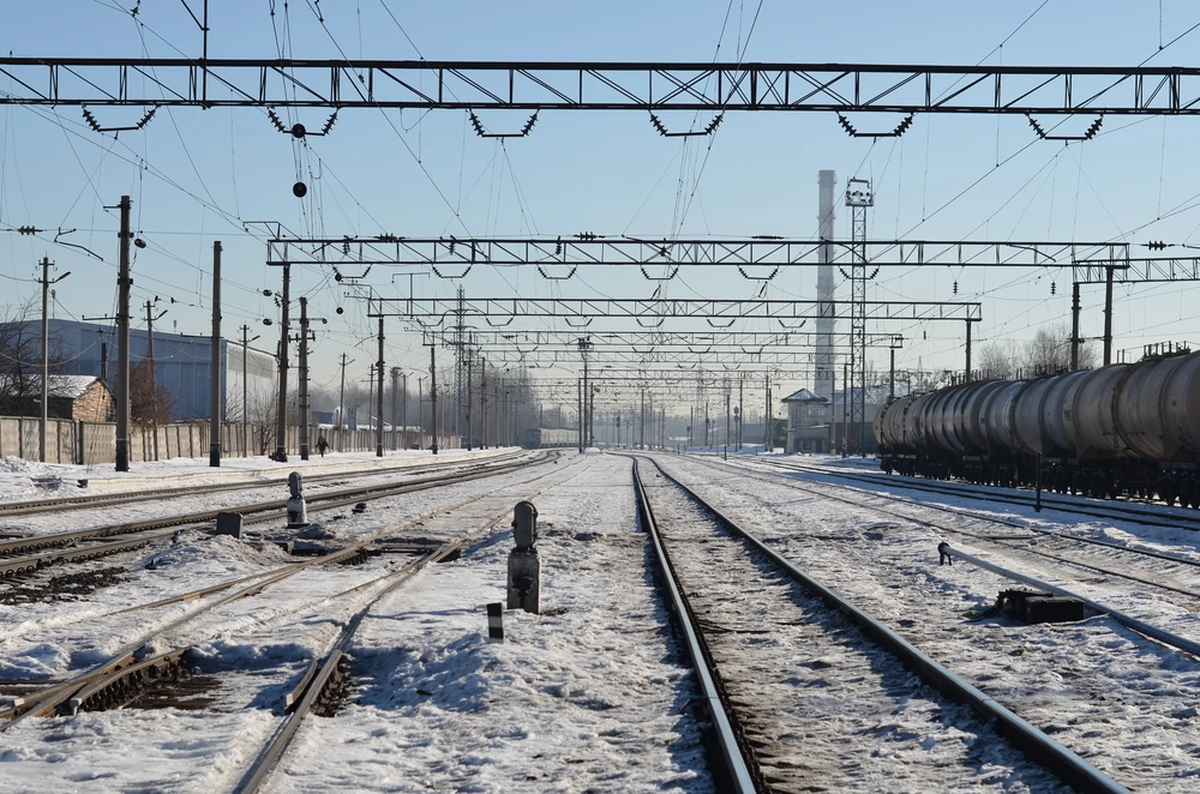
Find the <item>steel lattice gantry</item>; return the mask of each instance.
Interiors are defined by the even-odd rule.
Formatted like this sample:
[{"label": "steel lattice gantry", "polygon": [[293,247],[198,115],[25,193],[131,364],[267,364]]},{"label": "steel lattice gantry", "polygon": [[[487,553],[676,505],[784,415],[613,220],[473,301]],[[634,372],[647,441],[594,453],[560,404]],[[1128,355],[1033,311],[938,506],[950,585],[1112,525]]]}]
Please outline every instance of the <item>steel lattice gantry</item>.
[{"label": "steel lattice gantry", "polygon": [[[836,316],[846,317],[853,305],[848,301],[830,302],[764,299],[556,298],[467,298],[463,300],[432,297],[388,298],[374,297],[380,312],[369,316],[399,316],[419,321],[424,325],[440,325],[449,318],[483,317],[494,327],[505,325],[518,317],[556,318],[583,328],[595,318],[627,318],[636,320],[642,328],[652,328],[667,319],[690,318],[704,320],[716,328],[726,327],[739,320],[768,319],[792,322],[820,317],[818,303],[832,304]],[[981,302],[928,302],[870,301],[865,304],[869,319],[878,320],[978,322],[981,318]],[[389,304],[401,304],[399,309],[387,313],[383,307]]]},{"label": "steel lattice gantry", "polygon": [[877,267],[933,265],[1012,268],[1071,267],[1075,261],[1102,259],[1117,268],[1130,257],[1129,243],[1071,241],[873,240],[819,241],[763,236],[737,239],[608,237],[586,233],[568,237],[454,238],[401,237],[388,234],[371,237],[322,238],[318,237],[273,238],[267,242],[267,264],[360,265],[423,266],[446,278],[465,276],[475,265],[506,266],[538,265],[549,279],[567,278],[581,266],[639,266],[650,279],[662,277],[644,270],[651,266],[704,266],[737,267],[748,279],[766,280],[782,267],[824,265],[823,254],[833,265],[849,265],[864,259]]},{"label": "steel lattice gantry", "polygon": [[[622,331],[608,330],[587,334],[594,349],[602,349],[607,344],[629,349],[681,349],[701,353],[712,350],[733,351],[752,351],[766,348],[811,350],[820,333],[812,331],[761,332],[714,329],[701,332],[691,331],[638,329]],[[519,351],[542,348],[564,350],[577,350],[580,334],[569,330],[507,330],[487,329],[470,331],[473,344],[480,349],[504,348]],[[422,344],[454,345],[453,336],[447,332],[424,329]],[[900,334],[868,334],[868,345],[881,345],[904,340]],[[837,346],[849,345],[849,334],[834,335],[832,344]]]},{"label": "steel lattice gantry", "polygon": [[874,111],[912,113],[1200,115],[1200,67],[1080,67],[766,63],[536,62],[415,61],[366,59],[140,58],[0,57],[0,71],[5,87],[0,103],[32,105],[258,107],[634,110]]}]

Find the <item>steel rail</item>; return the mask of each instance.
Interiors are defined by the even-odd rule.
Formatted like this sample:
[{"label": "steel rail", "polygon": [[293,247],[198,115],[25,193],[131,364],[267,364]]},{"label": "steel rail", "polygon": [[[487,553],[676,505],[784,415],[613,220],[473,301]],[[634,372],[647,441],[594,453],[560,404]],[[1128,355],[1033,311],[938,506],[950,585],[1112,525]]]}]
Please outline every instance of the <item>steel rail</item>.
[{"label": "steel rail", "polygon": [[425,567],[461,550],[466,540],[460,538],[444,544],[421,559],[409,563],[388,577],[394,579],[373,596],[345,625],[318,668],[313,672],[311,666],[304,678],[308,680],[306,686],[302,680],[303,694],[296,700],[294,691],[284,698],[284,709],[290,712],[267,746],[258,756],[246,774],[233,790],[238,794],[252,794],[258,791],[287,751],[300,727],[304,718],[318,701],[362,622],[380,600],[407,582]]},{"label": "steel rail", "polygon": [[[997,487],[986,492],[978,489],[989,487],[960,482],[950,482],[910,477],[903,475],[880,475],[834,471],[823,468],[771,461],[769,465],[784,469],[874,484],[893,484],[912,489],[952,496],[976,496],[992,501],[1026,507],[1036,507],[1034,496],[1029,490]],[[1069,500],[1059,496],[1047,496],[1045,491],[1041,498],[1041,506],[1062,512],[1098,518],[1121,520],[1148,525],[1179,527],[1182,523],[1200,531],[1200,515],[1186,508],[1159,508],[1151,502],[1137,503],[1124,503],[1107,500],[1097,500],[1090,504],[1073,501],[1087,497],[1073,497]]]},{"label": "steel rail", "polygon": [[696,626],[696,621],[661,536],[639,474],[637,457],[629,455],[633,460],[632,469],[636,504],[639,521],[652,542],[670,612],[682,638],[685,650],[692,661],[705,709],[713,725],[713,739],[719,751],[721,764],[735,792],[748,794],[757,790],[755,780],[761,777],[744,756],[751,751],[743,746],[719,683],[719,676],[713,669],[714,663],[701,633]]},{"label": "steel rail", "polygon": [[[164,488],[144,489],[133,492],[117,492],[97,494],[79,494],[63,497],[15,502],[0,502],[0,516],[8,516],[91,508],[159,500],[164,497],[181,496],[236,490],[254,490],[286,485],[289,473],[282,470],[262,481],[223,483]],[[383,476],[396,473],[407,474],[425,474],[456,466],[478,466],[497,461],[511,460],[522,453],[506,453],[489,457],[482,461],[454,461],[444,465],[374,467],[364,471],[346,471],[331,473],[303,474],[305,484],[343,479],[356,476]]]},{"label": "steel rail", "polygon": [[[374,540],[366,538],[338,551],[289,566],[264,577],[246,577],[227,584],[231,586],[250,579],[260,579],[209,604],[199,606],[166,625],[124,646],[111,658],[94,666],[71,678],[57,683],[22,699],[20,703],[0,710],[0,719],[10,720],[0,726],[0,734],[31,717],[50,715],[73,694],[96,679],[131,662],[140,651],[156,639],[162,637],[203,614],[233,601],[261,592],[270,586],[298,574],[309,566],[336,563],[356,556]],[[469,480],[509,471],[520,466],[508,464],[483,473],[473,472],[461,479]],[[203,591],[196,591],[141,607],[155,606],[195,597]],[[483,496],[476,496],[461,502],[460,506],[477,500]],[[544,456],[539,462],[544,463],[550,456]]]},{"label": "steel rail", "polygon": [[839,594],[817,581],[770,546],[749,533],[697,494],[661,469],[655,461],[663,477],[681,489],[726,527],[784,570],[796,581],[848,618],[879,645],[893,654],[916,675],[954,701],[968,705],[985,718],[995,721],[996,730],[1030,758],[1056,773],[1065,782],[1083,792],[1102,792],[1106,794],[1129,794],[1128,790],[1034,726],[921,651],[898,634]]},{"label": "steel rail", "polygon": [[1108,615],[1125,627],[1172,647],[1200,657],[1200,643],[1163,630],[1066,589],[1008,569],[951,547],[948,543],[942,542],[938,545],[938,554],[963,560],[1004,577],[1018,581],[1048,592],[1076,599],[1094,611]]},{"label": "steel rail", "polygon": [[[10,540],[0,541],[0,555],[26,553],[44,548],[66,545],[81,539],[110,536],[215,521],[219,513],[230,512],[251,513],[268,513],[266,516],[246,519],[250,522],[272,520],[283,513],[280,508],[281,500],[229,507],[195,513],[63,533],[57,533]],[[317,507],[339,507],[363,498],[380,498],[506,473],[539,461],[535,459],[530,461],[507,461],[498,466],[480,467],[475,470],[447,476],[436,476],[421,478],[398,485],[377,485],[320,494],[306,497],[306,502]]]}]

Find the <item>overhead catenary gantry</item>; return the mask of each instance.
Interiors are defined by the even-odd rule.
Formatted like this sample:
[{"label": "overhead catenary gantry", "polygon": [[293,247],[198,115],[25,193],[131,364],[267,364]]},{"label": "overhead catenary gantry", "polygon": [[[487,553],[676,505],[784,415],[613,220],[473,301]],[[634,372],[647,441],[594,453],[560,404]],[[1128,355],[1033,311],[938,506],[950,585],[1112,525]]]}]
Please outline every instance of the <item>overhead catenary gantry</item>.
[{"label": "overhead catenary gantry", "polygon": [[[763,298],[729,299],[614,298],[572,298],[468,297],[464,298],[416,297],[403,298],[373,297],[372,301],[378,304],[380,314],[407,318],[427,327],[440,326],[458,316],[485,319],[492,327],[502,327],[518,317],[554,318],[584,329],[595,318],[633,319],[639,326],[649,329],[668,319],[706,320],[713,328],[727,327],[740,320],[803,321],[820,317],[818,304],[831,305],[837,316],[847,316],[853,304],[849,301],[788,300]],[[979,322],[982,318],[980,302],[899,301],[867,301],[869,319],[882,320]]]},{"label": "overhead catenary gantry", "polygon": [[1117,268],[1131,256],[1129,243],[1070,241],[885,240],[854,241],[791,239],[769,235],[740,238],[657,238],[599,235],[585,232],[567,236],[483,238],[377,236],[332,238],[312,237],[273,238],[267,242],[267,264],[309,264],[331,266],[425,266],[444,278],[461,278],[479,264],[499,267],[539,266],[544,277],[553,280],[568,279],[579,266],[638,266],[649,279],[664,279],[664,273],[645,270],[653,266],[681,266],[737,267],[748,280],[768,280],[784,267],[815,267],[822,264],[849,265],[864,258],[874,267],[909,267],[925,265],[1001,268],[1075,267],[1075,261],[1103,258]]},{"label": "overhead catenary gantry", "polygon": [[[820,335],[816,331],[796,330],[767,332],[726,329],[710,329],[705,331],[655,330],[607,330],[586,334],[595,350],[609,345],[632,349],[685,349],[700,353],[711,350],[750,351],[766,348],[811,350],[814,342]],[[536,349],[577,350],[581,333],[570,330],[506,330],[490,328],[471,330],[473,344],[481,349],[510,349],[518,351]],[[454,345],[453,334],[438,329],[423,329],[423,344]],[[901,334],[872,333],[867,336],[869,345],[882,345],[904,340]],[[834,334],[833,346],[849,345],[849,333]]]},{"label": "overhead catenary gantry", "polygon": [[146,58],[10,57],[0,59],[5,85],[0,104],[110,106],[271,107],[566,110],[808,111],[920,113],[1155,115],[1200,115],[1200,68],[1172,66],[1067,66],[754,63],[554,62],[512,61],[429,61],[366,59]]}]

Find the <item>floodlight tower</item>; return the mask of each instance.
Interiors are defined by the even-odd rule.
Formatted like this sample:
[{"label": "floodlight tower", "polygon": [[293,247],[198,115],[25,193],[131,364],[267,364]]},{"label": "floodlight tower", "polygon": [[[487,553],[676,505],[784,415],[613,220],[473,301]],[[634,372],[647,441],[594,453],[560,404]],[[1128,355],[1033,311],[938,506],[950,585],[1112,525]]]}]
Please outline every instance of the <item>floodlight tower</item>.
[{"label": "floodlight tower", "polygon": [[[850,363],[848,379],[843,385],[851,402],[848,420],[848,450],[851,454],[862,451],[863,424],[865,420],[866,368],[865,356],[866,346],[866,285],[871,276],[867,272],[866,246],[867,234],[867,210],[874,206],[874,197],[869,179],[850,178],[847,183],[845,205],[851,209],[851,250],[852,258],[849,276],[852,288],[851,306]],[[851,385],[858,385],[859,395],[853,395]],[[856,434],[849,432],[856,422],[858,427]]]},{"label": "floodlight tower", "polygon": [[825,422],[830,429],[829,444],[833,442],[832,428],[834,423],[833,411],[834,371],[835,365],[833,343],[833,336],[836,330],[833,262],[836,256],[832,241],[835,234],[835,199],[836,173],[832,170],[820,170],[818,176],[819,194],[818,235],[821,242],[817,279],[818,318],[816,322],[816,334],[814,360],[814,392],[827,400]]}]

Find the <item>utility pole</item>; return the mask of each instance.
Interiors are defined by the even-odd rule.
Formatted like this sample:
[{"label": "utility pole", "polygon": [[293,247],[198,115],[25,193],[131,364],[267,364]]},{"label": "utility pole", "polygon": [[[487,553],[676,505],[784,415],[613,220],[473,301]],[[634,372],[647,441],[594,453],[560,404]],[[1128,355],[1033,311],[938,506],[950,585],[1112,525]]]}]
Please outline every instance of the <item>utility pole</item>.
[{"label": "utility pole", "polygon": [[299,374],[299,410],[300,416],[299,439],[301,460],[309,460],[310,449],[309,428],[308,372],[307,347],[309,322],[307,312],[307,298],[302,295],[299,299],[300,307],[300,328],[298,362]]},{"label": "utility pole", "polygon": [[731,430],[732,415],[731,417],[731,390],[727,382],[725,393],[726,420],[725,437],[725,443],[724,445],[727,456],[727,452],[732,435]]},{"label": "utility pole", "polygon": [[213,241],[213,297],[211,346],[210,413],[210,467],[220,467],[221,456],[222,406],[222,380],[223,370],[221,366],[221,259],[222,245],[220,241]]},{"label": "utility pole", "polygon": [[250,329],[248,325],[243,325],[241,329],[243,338],[242,371],[243,380],[242,397],[242,447],[244,456],[249,457],[248,430],[249,407],[248,402],[248,345],[250,341],[258,340],[258,335],[251,339],[247,338]]},{"label": "utility pole", "polygon": [[376,457],[383,457],[383,450],[384,432],[383,427],[384,373],[385,369],[384,360],[384,320],[381,303],[378,321],[378,357],[376,369],[377,385],[377,419],[376,442]]},{"label": "utility pole", "polygon": [[432,440],[431,450],[433,455],[437,455],[438,451],[437,418],[437,395],[436,372],[435,349],[431,344],[430,351],[431,398]]},{"label": "utility pole", "polygon": [[399,384],[400,369],[397,367],[392,367],[390,371],[392,382],[392,403],[391,407],[392,427],[392,448],[394,452],[398,447],[398,416],[399,410],[398,406],[399,396],[398,388]]},{"label": "utility pole", "polygon": [[290,263],[283,263],[282,268],[281,323],[281,334],[279,356],[279,388],[276,431],[277,436],[274,460],[281,463],[287,461],[287,384],[289,349],[289,329],[290,273]]},{"label": "utility pole", "polygon": [[165,309],[156,316],[151,315],[154,301],[147,301],[145,305],[147,313],[147,332],[148,336],[147,357],[149,368],[149,404],[151,408],[150,416],[153,440],[154,460],[159,460],[159,444],[157,430],[158,410],[156,368],[154,349],[153,322],[166,314]]},{"label": "utility pole", "polygon": [[[466,446],[468,451],[472,451],[473,441],[472,405],[473,399],[472,381],[474,356],[469,344],[466,359],[466,388],[467,392],[466,411],[466,425],[467,429],[466,436],[467,441]],[[470,340],[473,341],[473,333]]]},{"label": "utility pole", "polygon": [[577,440],[578,444],[578,452],[582,454],[584,447],[584,443],[585,423],[583,407],[583,381],[577,378],[577,410],[579,419],[578,424]]},{"label": "utility pole", "polygon": [[765,377],[765,394],[766,398],[765,402],[764,425],[764,452],[769,453],[773,451],[771,444],[771,398],[770,377],[768,373]]},{"label": "utility pole", "polygon": [[345,374],[347,363],[353,363],[353,360],[347,361],[347,354],[343,353],[341,357],[341,376],[339,397],[338,420],[337,426],[338,434],[338,452],[343,451],[342,434],[344,419],[344,406]]},{"label": "utility pole", "polygon": [[640,404],[639,421],[639,449],[645,449],[645,387],[643,386],[640,391],[640,396],[641,400]]},{"label": "utility pole", "polygon": [[130,412],[129,400],[130,292],[131,281],[130,272],[130,255],[129,248],[131,235],[130,226],[131,201],[129,196],[123,195],[120,201],[119,262],[117,319],[118,335],[118,370],[116,390],[116,425],[115,470],[119,472],[129,472],[130,436],[129,430]]},{"label": "utility pole", "polygon": [[49,288],[51,284],[56,283],[70,275],[69,271],[51,281],[49,277],[49,268],[51,263],[48,257],[44,257],[41,264],[42,268],[42,276],[40,280],[42,287],[41,363],[42,367],[41,390],[41,420],[39,442],[40,462],[48,462],[47,458],[46,445],[48,421],[49,377]]},{"label": "utility pole", "polygon": [[402,389],[402,402],[401,413],[403,432],[401,446],[404,450],[409,447],[407,439],[408,433],[407,429],[408,425],[408,417],[407,378],[407,373],[401,373],[402,380],[403,384]]},{"label": "utility pole", "polygon": [[484,356],[479,356],[479,413],[482,414],[481,418],[480,437],[484,443],[484,449],[487,450],[487,361]]},{"label": "utility pole", "polygon": [[743,395],[744,379],[739,376],[739,401],[736,413],[737,431],[737,448],[739,451],[742,449],[744,420],[744,408]]}]

